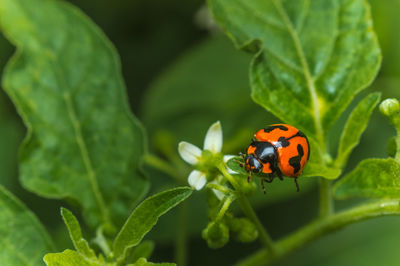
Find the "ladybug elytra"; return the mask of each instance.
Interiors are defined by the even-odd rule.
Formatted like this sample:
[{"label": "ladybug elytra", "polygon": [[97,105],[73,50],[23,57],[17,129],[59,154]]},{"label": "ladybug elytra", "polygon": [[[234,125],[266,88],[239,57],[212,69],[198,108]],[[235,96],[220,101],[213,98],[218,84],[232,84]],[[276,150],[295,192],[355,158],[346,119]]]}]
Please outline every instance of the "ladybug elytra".
[{"label": "ladybug elytra", "polygon": [[245,161],[241,165],[249,174],[248,182],[250,182],[252,177],[252,173],[257,174],[262,174],[261,182],[262,188],[265,194],[264,182],[271,183],[276,176],[283,181],[283,175],[294,179],[298,192],[299,188],[297,181],[298,176],[301,174],[310,156],[310,151],[308,139],[301,131],[294,127],[286,124],[275,124],[260,130],[255,133],[254,137],[245,154],[241,154]]}]

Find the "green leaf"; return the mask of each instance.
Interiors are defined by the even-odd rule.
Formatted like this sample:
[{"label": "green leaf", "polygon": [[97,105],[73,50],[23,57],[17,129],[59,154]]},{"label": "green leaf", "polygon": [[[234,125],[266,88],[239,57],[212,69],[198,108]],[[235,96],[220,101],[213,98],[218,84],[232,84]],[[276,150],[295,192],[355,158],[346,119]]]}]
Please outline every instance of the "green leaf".
[{"label": "green leaf", "polygon": [[391,198],[400,198],[400,164],[392,158],[386,159],[368,159],[364,160],[352,171],[341,179],[334,185],[333,190],[335,197],[342,199],[353,197],[384,198],[384,197]]},{"label": "green leaf", "polygon": [[162,266],[176,266],[176,264],[174,263],[152,263],[147,261],[146,258],[141,258],[133,264],[129,264],[128,266],[151,266],[155,265]]},{"label": "green leaf", "polygon": [[231,38],[237,47],[256,53],[250,67],[250,76],[253,100],[285,122],[301,129],[308,137],[316,142],[312,147],[311,159],[317,155],[316,151],[321,145],[325,146],[325,137],[328,130],[335,122],[351,101],[354,96],[371,82],[377,73],[381,59],[379,46],[373,30],[368,3],[364,0],[338,0],[334,1],[312,0],[281,1],[277,0],[266,1],[260,0],[249,1],[235,0],[209,0],[209,5],[216,20]]},{"label": "green leaf", "polygon": [[[179,141],[184,140],[200,145],[203,141],[205,132],[210,125],[217,120],[221,121],[224,132],[224,140],[228,140],[231,136],[242,133],[243,137],[230,143],[224,142],[223,150],[229,153],[241,150],[249,142],[254,131],[261,127],[274,123],[272,116],[268,114],[260,107],[253,103],[249,94],[248,65],[250,61],[249,55],[237,52],[225,36],[213,36],[186,52],[156,78],[147,91],[142,107],[143,121],[148,129],[149,134],[158,134],[161,129],[172,133],[175,138],[173,151],[176,151],[176,146]],[[157,141],[152,142],[155,148],[160,149]]]},{"label": "green leaf", "polygon": [[[0,173],[0,184],[3,185],[11,190],[16,187],[20,187],[19,186],[17,178],[17,163],[18,155],[17,157],[18,148],[22,140],[23,136],[23,128],[14,116],[0,109]],[[4,103],[1,98],[3,97],[0,93],[0,106]]]},{"label": "green leaf", "polygon": [[152,253],[154,249],[154,242],[150,241],[146,240],[148,241],[144,241],[135,248],[132,253],[129,260],[134,262],[141,258],[145,258],[148,259]]},{"label": "green leaf", "polygon": [[40,222],[32,212],[26,208],[26,206],[16,198],[2,186],[0,186],[0,261],[2,265],[43,265],[42,258],[44,254],[53,250],[53,245],[48,234]]},{"label": "green leaf", "polygon": [[339,168],[343,168],[345,165],[349,156],[354,148],[358,145],[361,136],[368,124],[372,112],[380,100],[380,93],[372,93],[363,99],[352,112],[347,121],[343,132],[341,136],[338,152],[337,158],[335,164]]},{"label": "green leaf", "polygon": [[126,257],[126,250],[139,244],[142,239],[151,229],[156,223],[159,217],[171,209],[190,196],[192,192],[192,189],[188,187],[181,187],[162,192],[152,196],[143,201],[132,213],[118,234],[114,242],[114,253],[117,258],[122,258]]},{"label": "green leaf", "polygon": [[96,256],[94,252],[89,246],[86,240],[83,238],[80,226],[78,221],[74,215],[68,210],[64,208],[61,208],[61,214],[64,221],[68,229],[70,237],[76,250],[84,256],[90,259],[96,258]]},{"label": "green leaf", "polygon": [[0,25],[8,39],[17,46],[17,51],[5,70],[3,81],[3,86],[15,104],[29,131],[20,154],[20,172],[22,184],[28,189],[42,196],[52,198],[71,198],[83,205],[83,214],[88,224],[93,227],[102,223],[109,224],[122,222],[133,203],[141,199],[146,191],[148,184],[140,170],[141,159],[145,148],[144,134],[140,123],[130,113],[125,92],[125,88],[121,75],[119,58],[115,49],[101,31],[81,12],[66,2],[45,0],[0,0]]},{"label": "green leaf", "polygon": [[75,265],[84,266],[97,266],[103,264],[99,261],[95,260],[90,260],[86,258],[80,254],[76,251],[70,250],[68,249],[61,253],[50,253],[45,255],[43,259],[45,262],[47,266],[77,266]]},{"label": "green leaf", "polygon": [[312,177],[319,176],[323,177],[327,179],[335,179],[339,177],[341,173],[341,169],[332,167],[328,167],[321,164],[313,163],[315,162],[311,161],[309,162],[308,162],[303,172],[300,177]]}]

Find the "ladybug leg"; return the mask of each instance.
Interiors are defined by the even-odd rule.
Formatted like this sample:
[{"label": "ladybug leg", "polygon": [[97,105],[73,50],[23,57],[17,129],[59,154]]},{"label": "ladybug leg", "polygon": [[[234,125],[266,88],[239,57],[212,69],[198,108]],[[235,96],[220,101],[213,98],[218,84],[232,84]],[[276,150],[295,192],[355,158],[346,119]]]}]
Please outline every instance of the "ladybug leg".
[{"label": "ladybug leg", "polygon": [[278,167],[276,172],[278,177],[281,181],[283,181],[282,173]]},{"label": "ladybug leg", "polygon": [[233,160],[233,161],[238,163],[241,168],[245,167],[244,166],[244,163],[238,160]]},{"label": "ladybug leg", "polygon": [[248,181],[249,184],[251,182],[252,178],[252,173],[250,170],[249,174],[247,182]]},{"label": "ladybug leg", "polygon": [[267,181],[265,182],[271,183],[272,182],[274,178],[273,174],[268,174],[268,178],[270,179],[264,181]]},{"label": "ladybug leg", "polygon": [[262,189],[264,194],[266,194],[265,186],[264,185],[264,181],[268,182],[266,179],[262,178],[261,179],[261,187]]},{"label": "ladybug leg", "polygon": [[297,177],[295,178],[294,179],[296,185],[297,191],[298,193],[300,191],[299,186],[297,181]]}]

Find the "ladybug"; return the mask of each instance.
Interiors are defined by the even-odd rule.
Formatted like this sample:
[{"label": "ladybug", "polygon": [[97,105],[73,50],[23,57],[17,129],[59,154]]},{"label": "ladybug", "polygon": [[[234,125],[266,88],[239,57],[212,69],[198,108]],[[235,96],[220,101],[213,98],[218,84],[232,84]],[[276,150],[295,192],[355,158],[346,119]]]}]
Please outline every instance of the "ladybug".
[{"label": "ladybug", "polygon": [[241,154],[245,162],[241,164],[249,174],[248,182],[250,182],[252,177],[252,173],[257,174],[262,174],[261,183],[262,188],[265,194],[264,182],[271,183],[276,176],[283,181],[283,175],[294,179],[296,186],[298,192],[300,187],[297,182],[297,178],[302,172],[310,156],[310,149],[308,139],[301,131],[294,127],[286,124],[274,124],[256,132],[252,141],[247,150],[246,154]]}]

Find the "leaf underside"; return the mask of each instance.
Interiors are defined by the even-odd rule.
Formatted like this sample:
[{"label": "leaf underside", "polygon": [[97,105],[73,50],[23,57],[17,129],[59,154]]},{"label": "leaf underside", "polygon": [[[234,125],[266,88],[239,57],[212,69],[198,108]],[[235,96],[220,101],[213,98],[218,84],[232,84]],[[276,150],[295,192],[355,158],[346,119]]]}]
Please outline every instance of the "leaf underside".
[{"label": "leaf underside", "polygon": [[[379,68],[381,59],[379,46],[374,32],[368,3],[364,0],[334,0],[330,1],[320,0],[273,0],[269,1],[257,0],[250,1],[234,0],[209,0],[209,5],[215,19],[235,44],[239,48],[255,53],[250,68],[250,76],[253,100],[274,114],[284,122],[297,127],[307,135],[311,144],[311,160],[316,165],[321,163],[324,150],[320,151],[320,147],[325,147],[325,138],[328,131],[351,101],[355,95],[372,82]],[[316,175],[323,175],[323,170],[312,173]]]},{"label": "leaf underside", "polygon": [[1,265],[43,265],[42,257],[48,252],[51,252],[54,248],[49,236],[40,222],[31,211],[26,208],[20,201],[4,188],[0,186],[0,256]]},{"label": "leaf underside", "polygon": [[83,213],[89,225],[94,227],[106,223],[121,224],[133,204],[142,198],[148,185],[140,170],[141,157],[144,151],[144,136],[141,125],[132,115],[129,110],[117,52],[104,35],[87,17],[74,7],[65,2],[49,0],[0,0],[0,25],[5,35],[17,48],[17,52],[7,66],[3,78],[3,86],[17,108],[29,131],[20,153],[20,178],[24,187],[42,196],[52,198],[70,198],[80,203],[83,207]]}]

